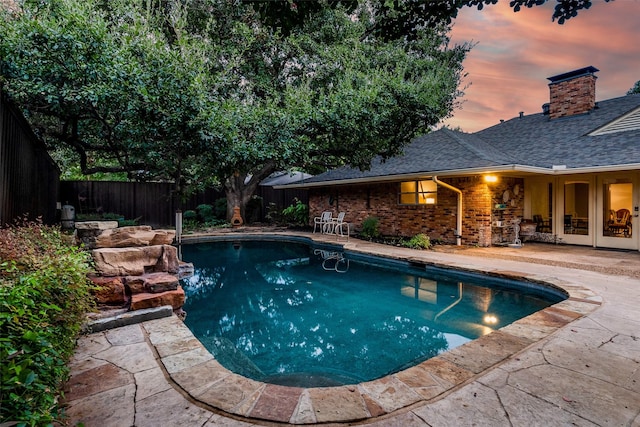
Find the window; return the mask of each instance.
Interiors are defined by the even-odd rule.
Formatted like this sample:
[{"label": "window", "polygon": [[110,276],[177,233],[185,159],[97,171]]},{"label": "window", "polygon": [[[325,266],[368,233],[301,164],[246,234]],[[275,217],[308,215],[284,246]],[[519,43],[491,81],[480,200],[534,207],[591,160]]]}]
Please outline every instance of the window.
[{"label": "window", "polygon": [[437,184],[429,179],[424,181],[413,181],[401,182],[400,185],[399,204],[404,205],[412,205],[437,204]]}]

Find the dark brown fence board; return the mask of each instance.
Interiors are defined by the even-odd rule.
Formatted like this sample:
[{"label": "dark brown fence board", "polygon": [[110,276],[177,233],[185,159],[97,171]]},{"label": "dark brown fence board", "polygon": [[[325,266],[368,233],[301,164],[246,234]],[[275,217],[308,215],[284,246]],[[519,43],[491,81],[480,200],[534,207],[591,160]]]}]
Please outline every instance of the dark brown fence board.
[{"label": "dark brown fence board", "polygon": [[57,205],[59,192],[59,170],[47,152],[43,144],[32,131],[29,125],[17,108],[9,102],[3,92],[0,96],[0,224],[4,225],[12,222],[17,218],[26,215],[31,219],[39,217],[47,224],[55,223],[58,219]]}]

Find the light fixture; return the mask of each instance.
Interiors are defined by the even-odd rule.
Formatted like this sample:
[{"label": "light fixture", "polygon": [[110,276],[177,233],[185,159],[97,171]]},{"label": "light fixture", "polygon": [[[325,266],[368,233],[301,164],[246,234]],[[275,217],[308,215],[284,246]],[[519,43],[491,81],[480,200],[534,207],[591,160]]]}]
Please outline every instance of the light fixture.
[{"label": "light fixture", "polygon": [[494,175],[484,175],[484,178],[485,182],[490,183],[494,183],[498,181],[498,177]]},{"label": "light fixture", "polygon": [[427,197],[426,200],[426,204],[435,204],[435,198],[431,197]]}]

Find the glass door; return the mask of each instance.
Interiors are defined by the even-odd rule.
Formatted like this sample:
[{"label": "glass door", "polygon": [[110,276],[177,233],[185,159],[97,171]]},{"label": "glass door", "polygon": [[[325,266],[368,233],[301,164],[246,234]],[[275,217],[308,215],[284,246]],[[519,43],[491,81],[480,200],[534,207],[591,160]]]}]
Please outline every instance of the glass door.
[{"label": "glass door", "polygon": [[553,188],[554,190],[553,178],[545,177],[534,177],[536,178],[525,179],[525,218],[531,218],[536,225],[536,232],[550,234],[554,234],[554,195]]},{"label": "glass door", "polygon": [[559,204],[561,215],[555,222],[559,234],[566,243],[589,245],[593,244],[592,227],[593,216],[592,214],[593,210],[592,184],[590,179],[576,179],[566,178],[562,180]]},{"label": "glass door", "polygon": [[638,249],[638,229],[634,230],[634,220],[637,224],[638,206],[637,183],[632,174],[618,174],[598,177],[598,198],[599,202],[597,220],[597,246],[627,249]]}]

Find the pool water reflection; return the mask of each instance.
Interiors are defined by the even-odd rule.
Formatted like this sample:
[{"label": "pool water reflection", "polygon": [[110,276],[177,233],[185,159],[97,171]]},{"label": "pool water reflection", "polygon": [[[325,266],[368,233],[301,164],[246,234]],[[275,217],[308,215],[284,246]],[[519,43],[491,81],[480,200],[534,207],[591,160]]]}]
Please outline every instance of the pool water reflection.
[{"label": "pool water reflection", "polygon": [[559,296],[542,292],[482,282],[471,276],[453,276],[442,271],[427,272],[417,268],[397,269],[379,265],[373,258],[362,259],[325,248],[315,248],[305,244],[279,241],[244,241],[240,242],[218,242],[182,246],[182,259],[195,265],[195,275],[182,281],[188,299],[184,307],[188,314],[185,322],[195,335],[223,366],[236,373],[263,382],[303,387],[335,386],[372,380],[404,369],[481,336],[561,300]]}]

